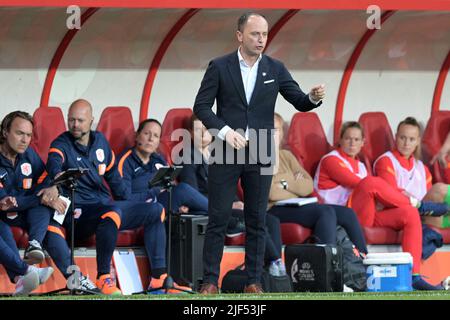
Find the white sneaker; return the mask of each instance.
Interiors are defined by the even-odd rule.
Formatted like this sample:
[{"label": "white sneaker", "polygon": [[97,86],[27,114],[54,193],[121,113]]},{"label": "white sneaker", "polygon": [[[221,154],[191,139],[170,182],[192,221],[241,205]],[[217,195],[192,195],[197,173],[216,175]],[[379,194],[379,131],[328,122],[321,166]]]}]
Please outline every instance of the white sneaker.
[{"label": "white sneaker", "polygon": [[54,270],[52,267],[40,268],[34,266],[30,266],[30,268],[35,269],[39,276],[39,284],[42,284],[46,282],[50,277],[53,274]]},{"label": "white sneaker", "polygon": [[351,293],[355,291],[353,289],[349,287],[344,284],[343,287],[343,292],[346,292]]},{"label": "white sneaker", "polygon": [[442,281],[442,285],[445,290],[450,290],[450,276],[449,276]]},{"label": "white sneaker", "polygon": [[80,283],[80,287],[79,289],[92,293],[97,294],[101,294],[101,290],[95,286],[95,285],[87,276],[81,275],[79,279]]},{"label": "white sneaker", "polygon": [[36,269],[38,268],[33,268],[29,267],[26,274],[21,276],[17,277],[15,293],[14,291],[13,295],[16,296],[21,296],[28,295],[39,286],[39,275]]},{"label": "white sneaker", "polygon": [[23,259],[26,263],[30,265],[37,264],[41,263],[45,258],[45,255],[43,250],[40,244],[37,240],[30,240],[28,246],[25,250],[24,255],[24,259]]}]

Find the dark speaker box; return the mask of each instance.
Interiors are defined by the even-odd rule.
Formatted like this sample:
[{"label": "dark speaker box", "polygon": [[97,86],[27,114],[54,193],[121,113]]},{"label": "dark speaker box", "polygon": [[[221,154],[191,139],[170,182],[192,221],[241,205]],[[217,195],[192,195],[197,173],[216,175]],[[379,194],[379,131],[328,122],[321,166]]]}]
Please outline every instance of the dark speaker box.
[{"label": "dark speaker box", "polygon": [[172,234],[171,275],[178,284],[185,284],[191,285],[194,290],[198,290],[200,286],[203,275],[203,248],[208,220],[208,216],[192,215],[180,215],[173,217],[172,223]]}]

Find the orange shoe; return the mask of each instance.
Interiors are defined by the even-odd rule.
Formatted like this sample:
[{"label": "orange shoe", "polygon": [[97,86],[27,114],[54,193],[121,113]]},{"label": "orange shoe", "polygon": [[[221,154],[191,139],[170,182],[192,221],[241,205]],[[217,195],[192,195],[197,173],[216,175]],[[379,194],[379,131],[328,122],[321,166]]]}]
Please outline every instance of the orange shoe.
[{"label": "orange shoe", "polygon": [[96,280],[96,286],[100,289],[103,294],[110,295],[120,295],[122,294],[120,290],[121,289],[118,289],[111,277],[109,273],[104,275],[100,276],[100,278]]},{"label": "orange shoe", "polygon": [[[174,282],[173,283],[174,288],[168,290],[162,289],[149,292],[149,294],[176,294],[185,293],[185,292],[177,290],[178,289],[189,291],[192,291],[192,288],[185,286],[181,286]],[[149,285],[148,290],[150,290],[156,288],[162,288],[164,283],[164,281],[167,277],[167,273],[164,274],[158,279],[152,277]]]}]

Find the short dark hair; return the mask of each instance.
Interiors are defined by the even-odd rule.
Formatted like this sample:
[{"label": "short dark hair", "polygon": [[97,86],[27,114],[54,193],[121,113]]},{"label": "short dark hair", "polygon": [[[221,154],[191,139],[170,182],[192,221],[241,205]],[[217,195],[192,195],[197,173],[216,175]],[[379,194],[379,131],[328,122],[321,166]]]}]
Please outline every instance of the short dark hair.
[{"label": "short dark hair", "polygon": [[161,124],[158,120],[151,118],[144,120],[139,124],[137,131],[137,134],[139,134],[144,128],[148,123],[154,123],[158,124],[162,129],[162,125]]},{"label": "short dark hair", "polygon": [[267,20],[265,16],[261,14],[254,12],[246,12],[239,17],[237,25],[237,30],[241,32],[243,31],[244,27],[248,20],[251,16],[258,16],[263,18]]},{"label": "short dark hair", "polygon": [[11,128],[12,122],[17,118],[21,118],[30,122],[34,128],[34,122],[32,117],[29,113],[22,111],[15,111],[6,115],[2,121],[0,128],[1,133],[0,136],[0,143],[4,143],[6,140],[6,134]]}]

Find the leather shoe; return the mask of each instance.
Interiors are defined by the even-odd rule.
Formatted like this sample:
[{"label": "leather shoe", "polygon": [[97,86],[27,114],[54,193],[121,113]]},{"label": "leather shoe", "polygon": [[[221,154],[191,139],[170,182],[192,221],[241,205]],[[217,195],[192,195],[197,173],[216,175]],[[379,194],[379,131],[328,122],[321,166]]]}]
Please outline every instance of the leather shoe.
[{"label": "leather shoe", "polygon": [[218,294],[218,290],[219,291],[217,286],[213,284],[209,283],[203,283],[199,291],[200,294]]},{"label": "leather shoe", "polygon": [[263,289],[262,289],[261,285],[257,284],[252,284],[244,287],[244,293],[256,294],[260,294],[264,293]]}]

